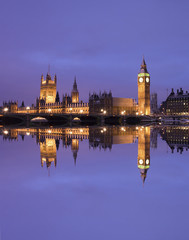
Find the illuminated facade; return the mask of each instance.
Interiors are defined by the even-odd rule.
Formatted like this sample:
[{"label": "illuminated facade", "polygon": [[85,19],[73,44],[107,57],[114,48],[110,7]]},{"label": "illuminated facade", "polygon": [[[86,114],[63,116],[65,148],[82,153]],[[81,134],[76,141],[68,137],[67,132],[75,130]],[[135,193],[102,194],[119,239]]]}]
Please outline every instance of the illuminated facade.
[{"label": "illuminated facade", "polygon": [[184,94],[184,92],[182,88],[178,89],[175,93],[173,88],[170,94],[167,98],[165,102],[162,104],[161,109],[162,112],[167,115],[188,115],[189,113],[189,94],[187,90]]},{"label": "illuminated facade", "polygon": [[89,95],[89,113],[92,114],[96,115],[100,114],[115,115],[135,115],[137,111],[137,105],[135,100],[131,98],[123,98],[113,97],[111,92],[107,93],[108,92],[103,92],[102,94],[101,92],[98,94],[94,93]]},{"label": "illuminated facade", "polygon": [[40,95],[40,100],[42,100],[43,99],[46,104],[53,103],[55,103],[56,93],[57,78],[55,74],[54,79],[55,80],[52,80],[50,75],[51,74],[47,73],[46,78],[45,80],[43,74],[41,77]]},{"label": "illuminated facade", "polygon": [[141,177],[144,184],[147,174],[147,172],[150,166],[150,127],[140,127],[138,133],[138,167],[140,171]]},{"label": "illuminated facade", "polygon": [[147,70],[146,62],[145,61],[143,57],[143,59],[140,71],[138,75],[138,114],[141,115],[150,115],[150,75]]},{"label": "illuminated facade", "polygon": [[36,113],[60,114],[89,114],[89,108],[88,103],[79,102],[79,92],[77,87],[76,78],[74,80],[73,88],[71,93],[71,97],[67,94],[63,95],[63,97],[62,101],[56,99],[56,89],[57,79],[55,74],[54,81],[51,80],[51,77],[48,73],[45,81],[42,75],[41,82],[40,98],[38,100],[37,98],[36,107]]}]

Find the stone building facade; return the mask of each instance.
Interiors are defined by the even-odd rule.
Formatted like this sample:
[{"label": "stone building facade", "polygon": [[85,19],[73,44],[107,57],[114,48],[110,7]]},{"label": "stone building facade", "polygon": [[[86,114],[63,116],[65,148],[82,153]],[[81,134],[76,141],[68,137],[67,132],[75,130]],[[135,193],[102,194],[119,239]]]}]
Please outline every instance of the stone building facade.
[{"label": "stone building facade", "polygon": [[184,92],[182,88],[178,89],[175,93],[173,88],[170,94],[167,98],[165,102],[163,102],[161,108],[161,112],[167,115],[188,115],[189,113],[189,94],[187,90],[184,94]]}]

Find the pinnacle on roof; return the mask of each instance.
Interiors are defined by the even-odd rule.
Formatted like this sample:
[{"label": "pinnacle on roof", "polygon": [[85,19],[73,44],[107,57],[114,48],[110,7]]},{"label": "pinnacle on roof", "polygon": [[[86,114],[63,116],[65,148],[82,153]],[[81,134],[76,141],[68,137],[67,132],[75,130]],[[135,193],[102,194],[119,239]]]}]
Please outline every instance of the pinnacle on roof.
[{"label": "pinnacle on roof", "polygon": [[77,86],[76,79],[76,75],[74,79],[73,90],[71,91],[76,92],[78,91]]},{"label": "pinnacle on roof", "polygon": [[142,65],[141,63],[140,73],[148,73],[147,68],[147,66],[143,55]]}]

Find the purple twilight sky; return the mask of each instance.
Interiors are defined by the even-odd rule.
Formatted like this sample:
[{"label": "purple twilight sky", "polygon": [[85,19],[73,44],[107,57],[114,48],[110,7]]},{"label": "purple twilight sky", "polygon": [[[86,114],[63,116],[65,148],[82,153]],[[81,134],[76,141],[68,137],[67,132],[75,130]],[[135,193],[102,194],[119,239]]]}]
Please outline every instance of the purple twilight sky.
[{"label": "purple twilight sky", "polygon": [[189,59],[189,32],[188,28],[189,14],[189,2],[185,0],[148,0],[144,1],[138,0],[129,1],[121,0],[98,0],[94,1],[88,0],[56,0],[52,1],[46,0],[35,0],[31,1],[19,0],[3,0],[0,6],[0,27],[1,31],[0,44],[0,77],[1,81],[0,96],[0,105],[5,100],[25,100],[26,104],[32,104],[39,95],[40,85],[40,79],[42,72],[46,75],[49,63],[51,67],[50,71],[52,75],[57,74],[58,82],[58,90],[60,94],[71,91],[74,78],[76,74],[81,99],[88,100],[88,91],[112,90],[113,96],[137,98],[137,74],[144,54],[147,64],[148,70],[151,75],[151,92],[158,92],[159,103],[167,96],[167,89],[183,87],[184,90],[189,90],[187,84],[189,73],[188,63]]}]

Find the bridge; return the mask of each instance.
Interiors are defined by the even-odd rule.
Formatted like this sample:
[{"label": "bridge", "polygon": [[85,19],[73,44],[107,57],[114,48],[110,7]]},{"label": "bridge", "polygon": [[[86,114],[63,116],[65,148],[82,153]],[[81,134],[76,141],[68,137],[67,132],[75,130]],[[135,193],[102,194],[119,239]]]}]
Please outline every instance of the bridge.
[{"label": "bridge", "polygon": [[[37,113],[33,114],[27,113],[6,113],[0,116],[0,123],[2,123],[5,125],[20,125],[31,126],[35,124],[31,120],[36,118],[39,117],[44,118],[47,120],[48,124],[65,125],[70,125],[70,126],[74,123],[89,124],[100,124],[98,125],[107,124],[124,124],[128,122],[130,124],[136,124],[140,122],[151,122],[156,121],[156,118],[149,116],[124,115],[103,115],[105,114],[98,115],[76,114],[63,114]],[[74,121],[75,118],[80,121]]]}]

